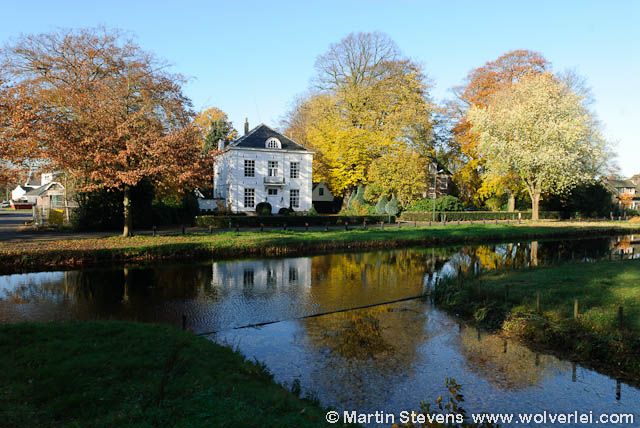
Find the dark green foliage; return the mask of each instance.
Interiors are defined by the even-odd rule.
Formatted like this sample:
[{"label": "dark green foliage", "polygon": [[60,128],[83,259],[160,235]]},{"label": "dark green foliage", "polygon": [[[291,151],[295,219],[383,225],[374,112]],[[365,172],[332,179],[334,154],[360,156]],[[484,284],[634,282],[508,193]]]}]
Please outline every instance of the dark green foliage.
[{"label": "dark green foliage", "polygon": [[[132,188],[131,192],[134,228],[149,228],[153,226],[161,226],[182,224],[191,225],[199,210],[197,199],[193,194],[188,193],[181,197],[169,197],[158,200],[155,196],[155,191],[151,183],[144,180],[139,184]],[[123,228],[123,192],[116,190],[99,190],[94,192],[82,194],[78,197],[79,207],[74,214],[73,223],[75,228],[79,230],[117,230]]]},{"label": "dark green foliage", "polygon": [[306,215],[311,216],[318,216],[318,213],[314,206],[312,205],[310,209],[307,211]]},{"label": "dark green foliage", "polygon": [[[497,212],[481,211],[464,211],[460,212],[435,212],[435,221],[442,221],[444,218],[447,221],[458,221],[507,220],[518,220],[518,212],[511,212],[501,211]],[[408,212],[406,211],[402,213],[401,219],[407,221],[431,221],[433,217],[433,213],[428,211],[424,212]],[[540,219],[558,219],[561,213],[555,212],[540,212]],[[521,212],[520,215],[523,220],[531,219],[531,212]]]},{"label": "dark green foliage", "polygon": [[324,411],[315,403],[295,396],[272,380],[272,376],[261,366],[247,361],[239,354],[206,339],[168,327],[118,322],[79,322],[71,323],[0,325],[0,378],[2,426],[13,427],[271,427],[325,427]]},{"label": "dark green foliage", "polygon": [[209,130],[205,138],[204,153],[207,153],[212,150],[217,150],[217,145],[219,140],[228,141],[235,131],[230,121],[222,119],[211,121]]},{"label": "dark green foliage", "polygon": [[[196,217],[196,224],[201,227],[228,228],[230,220],[233,226],[246,227],[259,227],[261,224],[269,227],[277,227],[281,226],[286,222],[287,226],[298,227],[302,227],[308,224],[311,226],[342,225],[346,224],[357,225],[362,225],[365,220],[369,224],[389,221],[389,216],[321,216],[299,215],[275,216],[247,216],[243,217],[213,216],[208,215]],[[281,211],[287,209],[283,208]]]},{"label": "dark green foliage", "polygon": [[270,216],[272,213],[272,205],[268,202],[261,202],[256,205],[256,214],[260,216]]},{"label": "dark green foliage", "polygon": [[614,208],[612,204],[612,194],[601,182],[594,183],[581,185],[573,189],[568,195],[560,196],[550,196],[541,202],[542,207],[546,210],[562,212],[562,218],[604,218],[609,217],[611,212]]},{"label": "dark green foliage", "polygon": [[295,212],[294,211],[294,210],[290,208],[287,208],[283,207],[278,210],[278,215],[283,216],[288,216]]},{"label": "dark green foliage", "polygon": [[386,206],[389,201],[385,195],[382,195],[375,206],[375,211],[377,215],[382,215],[386,214]]},{"label": "dark green foliage", "polygon": [[397,200],[394,194],[392,196],[388,203],[386,204],[385,209],[386,213],[390,216],[397,216],[400,211],[400,208]]},{"label": "dark green foliage", "polygon": [[[459,211],[463,211],[464,207],[461,201],[457,197],[448,195],[437,198],[435,201],[435,210],[438,212]],[[433,211],[433,207],[434,199],[426,198],[414,202],[407,207],[406,211],[413,212],[420,212]]]}]

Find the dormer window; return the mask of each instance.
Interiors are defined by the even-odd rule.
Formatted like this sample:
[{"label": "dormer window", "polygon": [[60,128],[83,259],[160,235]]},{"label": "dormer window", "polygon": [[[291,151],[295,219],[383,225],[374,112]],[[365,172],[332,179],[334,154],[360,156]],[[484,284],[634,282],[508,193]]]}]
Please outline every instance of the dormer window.
[{"label": "dormer window", "polygon": [[268,149],[281,149],[281,144],[280,140],[274,137],[273,137],[266,139],[265,147]]}]

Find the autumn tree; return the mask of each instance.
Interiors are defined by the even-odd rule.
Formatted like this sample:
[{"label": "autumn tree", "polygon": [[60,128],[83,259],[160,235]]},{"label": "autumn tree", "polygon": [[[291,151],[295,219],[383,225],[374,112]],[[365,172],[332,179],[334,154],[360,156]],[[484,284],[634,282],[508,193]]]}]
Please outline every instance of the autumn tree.
[{"label": "autumn tree", "polygon": [[388,153],[373,161],[369,171],[369,180],[371,184],[367,186],[367,198],[373,201],[377,200],[382,196],[395,195],[400,205],[404,208],[412,202],[422,197],[427,191],[427,159],[416,152],[407,148]]},{"label": "autumn tree", "polygon": [[411,144],[423,144],[424,139],[430,136],[432,107],[428,99],[428,85],[420,65],[400,56],[397,46],[388,37],[380,33],[357,33],[349,35],[338,43],[331,45],[327,53],[320,56],[316,62],[317,75],[315,79],[317,92],[298,102],[286,121],[286,132],[316,152],[314,163],[314,177],[328,182],[334,195],[344,195],[360,184],[369,182],[368,170],[372,162],[385,154],[404,149]]},{"label": "autumn tree", "polygon": [[123,191],[124,219],[123,235],[130,236],[132,227],[131,189],[143,180],[151,181],[159,190],[179,189],[193,178],[202,159],[198,131],[192,124],[190,101],[182,94],[181,85],[185,79],[166,70],[168,66],[116,31],[100,28],[96,29],[64,30],[46,34],[24,36],[2,50],[3,64],[9,96],[2,96],[2,104],[8,106],[3,119],[9,122],[0,144],[22,145],[31,142],[35,143],[41,156],[78,181],[78,190],[116,189]]},{"label": "autumn tree", "polygon": [[215,107],[209,107],[198,113],[194,119],[194,124],[201,135],[203,152],[208,153],[213,150],[217,150],[217,145],[219,140],[229,143],[238,137],[238,133],[233,126],[226,113]]},{"label": "autumn tree", "polygon": [[485,160],[485,176],[489,178],[515,173],[527,190],[532,202],[532,219],[539,220],[539,203],[543,194],[556,194],[565,192],[579,184],[593,179],[603,168],[606,162],[606,145],[600,134],[594,117],[585,106],[581,97],[549,73],[526,75],[517,83],[495,93],[485,107],[473,106],[467,114],[473,130],[478,136],[478,152]]},{"label": "autumn tree", "polygon": [[485,162],[478,151],[478,136],[472,131],[472,127],[467,117],[467,113],[471,107],[486,107],[495,93],[514,84],[527,75],[543,73],[550,68],[548,61],[538,53],[526,50],[514,50],[503,55],[470,72],[466,79],[466,84],[462,87],[455,90],[457,102],[449,105],[449,113],[456,122],[453,131],[455,142],[461,158],[460,166],[456,171],[453,178],[461,192],[461,196],[469,202],[480,203],[484,199],[494,194],[509,193],[509,209],[512,210],[514,205],[514,195],[518,193],[520,189],[519,180],[513,180],[514,172],[507,172],[503,177],[494,177],[490,180],[482,180],[482,174]]}]

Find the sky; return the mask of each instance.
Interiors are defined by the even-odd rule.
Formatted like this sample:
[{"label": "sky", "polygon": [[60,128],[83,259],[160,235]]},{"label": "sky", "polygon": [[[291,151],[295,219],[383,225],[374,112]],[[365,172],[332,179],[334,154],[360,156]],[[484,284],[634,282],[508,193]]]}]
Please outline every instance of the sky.
[{"label": "sky", "polygon": [[252,128],[261,122],[277,128],[296,98],[306,92],[314,75],[314,60],[350,32],[380,31],[389,35],[398,45],[402,53],[422,65],[433,84],[432,97],[437,101],[452,98],[451,88],[462,84],[469,71],[511,50],[526,49],[540,52],[552,63],[554,71],[573,70],[586,78],[595,99],[593,107],[602,123],[605,136],[613,143],[621,173],[627,177],[640,172],[640,137],[636,131],[640,118],[640,0],[563,1],[440,1],[378,0],[216,1],[31,1],[3,0],[0,18],[0,43],[4,45],[22,34],[47,32],[62,28],[92,27],[100,25],[127,31],[143,48],[172,63],[172,70],[189,78],[184,90],[197,111],[212,105],[225,110],[239,131],[247,117]]}]

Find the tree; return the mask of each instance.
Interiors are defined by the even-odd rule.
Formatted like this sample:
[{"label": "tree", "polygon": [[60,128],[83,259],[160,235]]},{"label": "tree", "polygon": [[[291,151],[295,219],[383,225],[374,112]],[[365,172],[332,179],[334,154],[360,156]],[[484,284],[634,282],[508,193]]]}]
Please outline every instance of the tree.
[{"label": "tree", "polygon": [[374,200],[381,195],[394,194],[402,207],[406,207],[415,200],[422,198],[427,191],[427,159],[410,149],[398,149],[382,156],[373,161],[369,169],[368,180],[371,184],[367,188],[375,188],[371,195],[371,199]]},{"label": "tree", "polygon": [[395,196],[396,195],[392,195],[391,199],[390,199],[385,208],[386,213],[390,216],[397,216],[400,211],[398,201]]},{"label": "tree", "polygon": [[480,203],[483,199],[496,194],[502,194],[506,191],[510,195],[509,207],[514,205],[513,197],[521,190],[518,181],[512,179],[513,174],[508,173],[503,177],[495,177],[490,181],[482,180],[482,172],[484,168],[484,161],[478,151],[478,136],[474,133],[467,117],[467,113],[471,107],[486,107],[495,93],[514,84],[527,75],[543,73],[550,67],[548,61],[538,53],[526,50],[514,50],[503,55],[470,72],[467,77],[465,86],[455,90],[458,102],[449,106],[449,114],[455,117],[457,122],[453,129],[453,133],[461,161],[461,166],[455,173],[453,178],[461,192],[461,196],[468,202]]},{"label": "tree", "polygon": [[431,104],[428,99],[428,84],[420,66],[406,58],[402,58],[395,44],[385,35],[378,33],[358,33],[349,35],[338,43],[330,46],[329,51],[318,58],[316,82],[321,91],[297,102],[285,121],[290,134],[316,152],[314,163],[314,176],[329,183],[332,193],[343,196],[359,184],[367,183],[368,169],[373,161],[387,153],[416,144],[423,146],[431,133]]},{"label": "tree", "polygon": [[198,131],[191,123],[193,116],[189,101],[181,92],[182,77],[167,71],[166,65],[117,32],[100,28],[59,31],[47,34],[25,36],[2,50],[8,87],[15,98],[15,104],[3,97],[2,103],[8,105],[9,131],[2,135],[2,143],[21,144],[35,142],[40,155],[51,163],[53,167],[63,170],[78,181],[78,190],[117,189],[123,190],[124,220],[123,235],[130,236],[133,220],[130,204],[131,188],[146,178],[161,191],[180,189],[198,175],[202,160]]},{"label": "tree", "polygon": [[467,115],[479,139],[479,152],[486,162],[486,177],[501,177],[512,172],[516,173],[530,195],[532,203],[532,219],[539,220],[539,203],[543,193],[556,194],[565,192],[579,184],[593,179],[602,169],[606,162],[605,142],[600,135],[594,117],[584,106],[581,98],[549,73],[524,76],[519,82],[496,93],[486,107],[473,106]]},{"label": "tree", "polygon": [[380,215],[384,215],[386,212],[386,206],[388,202],[388,200],[386,196],[385,195],[381,195],[375,207],[376,214]]},{"label": "tree", "polygon": [[213,150],[217,150],[217,145],[219,140],[229,143],[238,137],[238,133],[233,126],[226,113],[215,107],[209,107],[200,112],[194,119],[194,124],[198,130],[202,139],[203,151],[206,154]]}]

